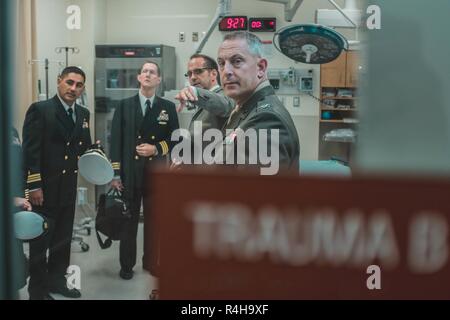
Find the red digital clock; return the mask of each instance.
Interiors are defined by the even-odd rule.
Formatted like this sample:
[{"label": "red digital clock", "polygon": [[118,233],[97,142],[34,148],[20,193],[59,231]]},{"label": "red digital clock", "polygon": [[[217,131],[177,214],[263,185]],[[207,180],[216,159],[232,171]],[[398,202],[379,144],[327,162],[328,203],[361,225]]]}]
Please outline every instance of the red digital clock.
[{"label": "red digital clock", "polygon": [[276,18],[250,18],[249,21],[249,30],[255,32],[272,32],[276,31]]},{"label": "red digital clock", "polygon": [[247,30],[248,28],[248,20],[246,16],[229,16],[222,18],[222,19],[219,24],[219,30],[222,31],[228,31]]}]

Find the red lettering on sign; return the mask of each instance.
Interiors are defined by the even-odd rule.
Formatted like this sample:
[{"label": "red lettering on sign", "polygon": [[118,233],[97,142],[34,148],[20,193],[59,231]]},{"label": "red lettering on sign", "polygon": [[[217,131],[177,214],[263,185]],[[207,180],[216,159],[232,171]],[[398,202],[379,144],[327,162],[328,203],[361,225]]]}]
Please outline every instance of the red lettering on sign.
[{"label": "red lettering on sign", "polygon": [[252,28],[261,28],[262,24],[261,21],[252,21]]},{"label": "red lettering on sign", "polygon": [[227,21],[227,28],[231,29],[233,25],[233,19],[232,18],[228,18]]}]

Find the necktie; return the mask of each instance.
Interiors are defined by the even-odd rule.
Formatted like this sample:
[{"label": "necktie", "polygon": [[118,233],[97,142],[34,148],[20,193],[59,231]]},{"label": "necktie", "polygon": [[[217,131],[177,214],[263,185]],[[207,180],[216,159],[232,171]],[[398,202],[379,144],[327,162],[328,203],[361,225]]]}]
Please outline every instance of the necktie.
[{"label": "necktie", "polygon": [[75,124],[73,118],[73,109],[70,107],[69,106],[68,112],[68,116],[70,120],[71,128],[72,130]]},{"label": "necktie", "polygon": [[148,114],[150,112],[151,106],[151,102],[148,98],[145,102],[146,107],[144,116]]}]

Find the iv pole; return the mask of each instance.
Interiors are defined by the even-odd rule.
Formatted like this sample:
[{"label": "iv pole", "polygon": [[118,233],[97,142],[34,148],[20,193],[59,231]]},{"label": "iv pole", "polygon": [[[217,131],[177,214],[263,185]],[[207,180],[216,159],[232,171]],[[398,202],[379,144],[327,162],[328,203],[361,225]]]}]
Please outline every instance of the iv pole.
[{"label": "iv pole", "polygon": [[[49,99],[49,64],[52,63],[56,63],[60,66],[64,66],[62,61],[52,60],[52,61],[47,58],[43,59],[45,60],[38,60],[34,59],[29,61],[30,64],[36,63],[41,64],[39,63],[44,63],[45,69],[45,75],[46,95],[46,99]],[[80,52],[80,50],[76,47],[69,47],[65,46],[67,47],[56,47],[55,50],[56,53],[60,53],[64,50],[65,52],[65,65],[67,68],[68,64],[68,58],[69,52],[70,50],[72,54],[76,54]],[[41,92],[40,79],[38,83],[38,87],[39,95]]]},{"label": "iv pole", "polygon": [[231,12],[231,0],[218,0],[218,6],[215,15],[212,20],[207,32],[199,44],[195,51],[195,53],[200,53],[205,45],[207,41],[217,25],[218,25],[221,19],[222,18]]},{"label": "iv pole", "polygon": [[[49,75],[48,77],[49,65],[51,63],[56,63],[60,66],[64,65],[62,61],[54,60],[50,60],[47,58],[43,59],[45,60],[40,60],[34,59],[29,61],[30,64],[38,63],[39,64],[44,63],[45,69],[45,75],[46,95],[46,99],[49,99]],[[41,92],[40,81],[39,83],[38,81],[39,91],[39,95]]]},{"label": "iv pole", "polygon": [[77,54],[81,51],[76,47],[69,47],[65,46],[67,47],[56,47],[55,50],[56,53],[60,53],[64,50],[65,51],[66,63],[66,68],[68,65],[68,58],[69,50],[70,50],[72,54]]}]

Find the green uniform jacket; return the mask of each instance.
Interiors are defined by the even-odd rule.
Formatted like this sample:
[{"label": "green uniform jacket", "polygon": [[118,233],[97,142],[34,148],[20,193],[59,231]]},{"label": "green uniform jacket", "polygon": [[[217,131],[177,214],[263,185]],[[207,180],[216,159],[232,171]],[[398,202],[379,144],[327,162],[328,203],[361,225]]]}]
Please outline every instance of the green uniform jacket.
[{"label": "green uniform jacket", "polygon": [[[253,148],[246,146],[244,156],[248,165],[250,156],[256,156],[255,150],[259,150],[260,144],[260,129],[266,129],[269,137],[267,149],[270,150],[271,138],[270,130],[275,129],[279,129],[279,143],[278,147],[279,155],[279,165],[280,169],[287,169],[299,172],[299,162],[300,148],[298,134],[294,123],[289,113],[280,100],[276,97],[275,92],[272,86],[267,86],[255,92],[245,104],[237,112],[232,113],[230,121],[223,127],[223,132],[226,137],[222,145],[225,151],[226,144],[234,144],[235,151],[232,155],[236,165],[236,136],[232,133],[238,128],[244,130],[251,129],[255,129],[257,134],[258,145]],[[257,165],[262,166],[260,159],[258,158]],[[224,160],[228,155],[224,153]]]},{"label": "green uniform jacket", "polygon": [[223,90],[219,85],[213,90],[208,90],[196,87],[198,99],[195,104],[199,109],[194,113],[189,126],[189,130],[192,137],[194,135],[193,128],[194,121],[202,121],[202,133],[208,129],[213,128],[221,130],[235,105],[234,101],[223,94]]}]

